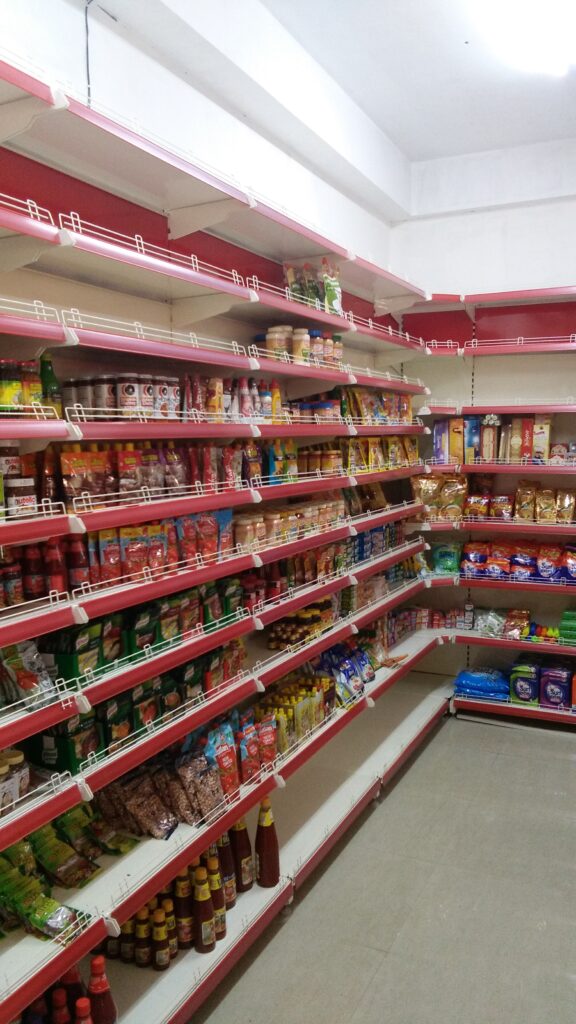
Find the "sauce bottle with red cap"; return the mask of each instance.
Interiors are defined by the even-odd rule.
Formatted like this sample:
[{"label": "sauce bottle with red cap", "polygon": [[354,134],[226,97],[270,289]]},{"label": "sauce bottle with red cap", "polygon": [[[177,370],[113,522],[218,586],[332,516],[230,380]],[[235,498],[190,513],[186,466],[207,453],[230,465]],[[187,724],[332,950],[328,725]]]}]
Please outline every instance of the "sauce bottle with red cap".
[{"label": "sauce bottle with red cap", "polygon": [[116,1006],[110,990],[110,986],[105,971],[105,958],[99,955],[92,958],[91,965],[91,973],[88,988],[93,1024],[116,1024],[118,1014]]}]

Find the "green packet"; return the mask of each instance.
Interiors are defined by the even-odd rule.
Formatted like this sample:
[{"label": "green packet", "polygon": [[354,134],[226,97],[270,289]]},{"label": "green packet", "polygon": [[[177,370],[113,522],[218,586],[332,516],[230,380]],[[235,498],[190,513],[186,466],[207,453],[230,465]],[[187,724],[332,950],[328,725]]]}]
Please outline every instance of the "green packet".
[{"label": "green packet", "polygon": [[96,838],[104,853],[112,855],[122,855],[130,852],[134,847],[138,845],[138,840],[134,837],[115,829],[103,821],[96,819],[93,823],[92,830]]},{"label": "green packet", "polygon": [[59,839],[53,826],[49,824],[31,834],[30,840],[36,859],[42,868],[55,883],[67,888],[82,887],[98,873],[100,869],[95,863],[77,853],[70,844]]},{"label": "green packet", "polygon": [[[73,926],[77,919],[76,911],[59,903],[51,897],[41,894],[32,903],[27,909],[26,918],[32,928],[50,937],[62,936],[63,932]],[[69,936],[71,942],[73,936]]]},{"label": "green packet", "polygon": [[72,808],[56,819],[55,824],[59,837],[68,843],[78,854],[92,861],[100,855],[102,851],[100,846],[93,837],[91,826],[91,819],[86,815],[82,804]]}]

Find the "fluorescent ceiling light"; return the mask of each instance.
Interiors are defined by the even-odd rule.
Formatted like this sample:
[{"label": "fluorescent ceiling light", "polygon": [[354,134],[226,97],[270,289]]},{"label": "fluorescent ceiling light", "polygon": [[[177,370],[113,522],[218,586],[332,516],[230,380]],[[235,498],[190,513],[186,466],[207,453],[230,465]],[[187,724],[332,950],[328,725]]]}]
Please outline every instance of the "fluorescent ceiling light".
[{"label": "fluorescent ceiling light", "polygon": [[566,74],[572,65],[576,65],[576,0],[473,0],[472,7],[473,15],[479,30],[494,53],[505,63],[521,71],[547,74],[560,77]]}]

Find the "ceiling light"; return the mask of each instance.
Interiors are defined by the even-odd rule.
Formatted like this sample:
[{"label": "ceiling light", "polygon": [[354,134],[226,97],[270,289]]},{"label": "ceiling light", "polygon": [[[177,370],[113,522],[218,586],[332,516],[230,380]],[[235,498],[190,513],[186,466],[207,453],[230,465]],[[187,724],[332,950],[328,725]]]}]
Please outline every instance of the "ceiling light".
[{"label": "ceiling light", "polygon": [[576,0],[492,0],[472,0],[473,16],[480,32],[492,50],[505,64],[525,72],[548,74],[559,77],[565,75],[572,65],[576,65]]}]

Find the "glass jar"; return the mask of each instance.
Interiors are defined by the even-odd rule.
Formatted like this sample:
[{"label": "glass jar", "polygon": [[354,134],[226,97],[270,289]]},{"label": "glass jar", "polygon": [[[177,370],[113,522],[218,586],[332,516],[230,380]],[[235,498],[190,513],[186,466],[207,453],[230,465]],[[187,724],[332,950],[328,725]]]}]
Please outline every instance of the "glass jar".
[{"label": "glass jar", "polygon": [[308,363],[310,360],[310,335],[307,328],[298,328],[293,331],[292,338],[292,355],[295,362],[302,363]]},{"label": "glass jar", "polygon": [[8,360],[0,360],[0,410],[6,411],[14,408],[23,405],[23,389],[21,368],[19,362]]}]

